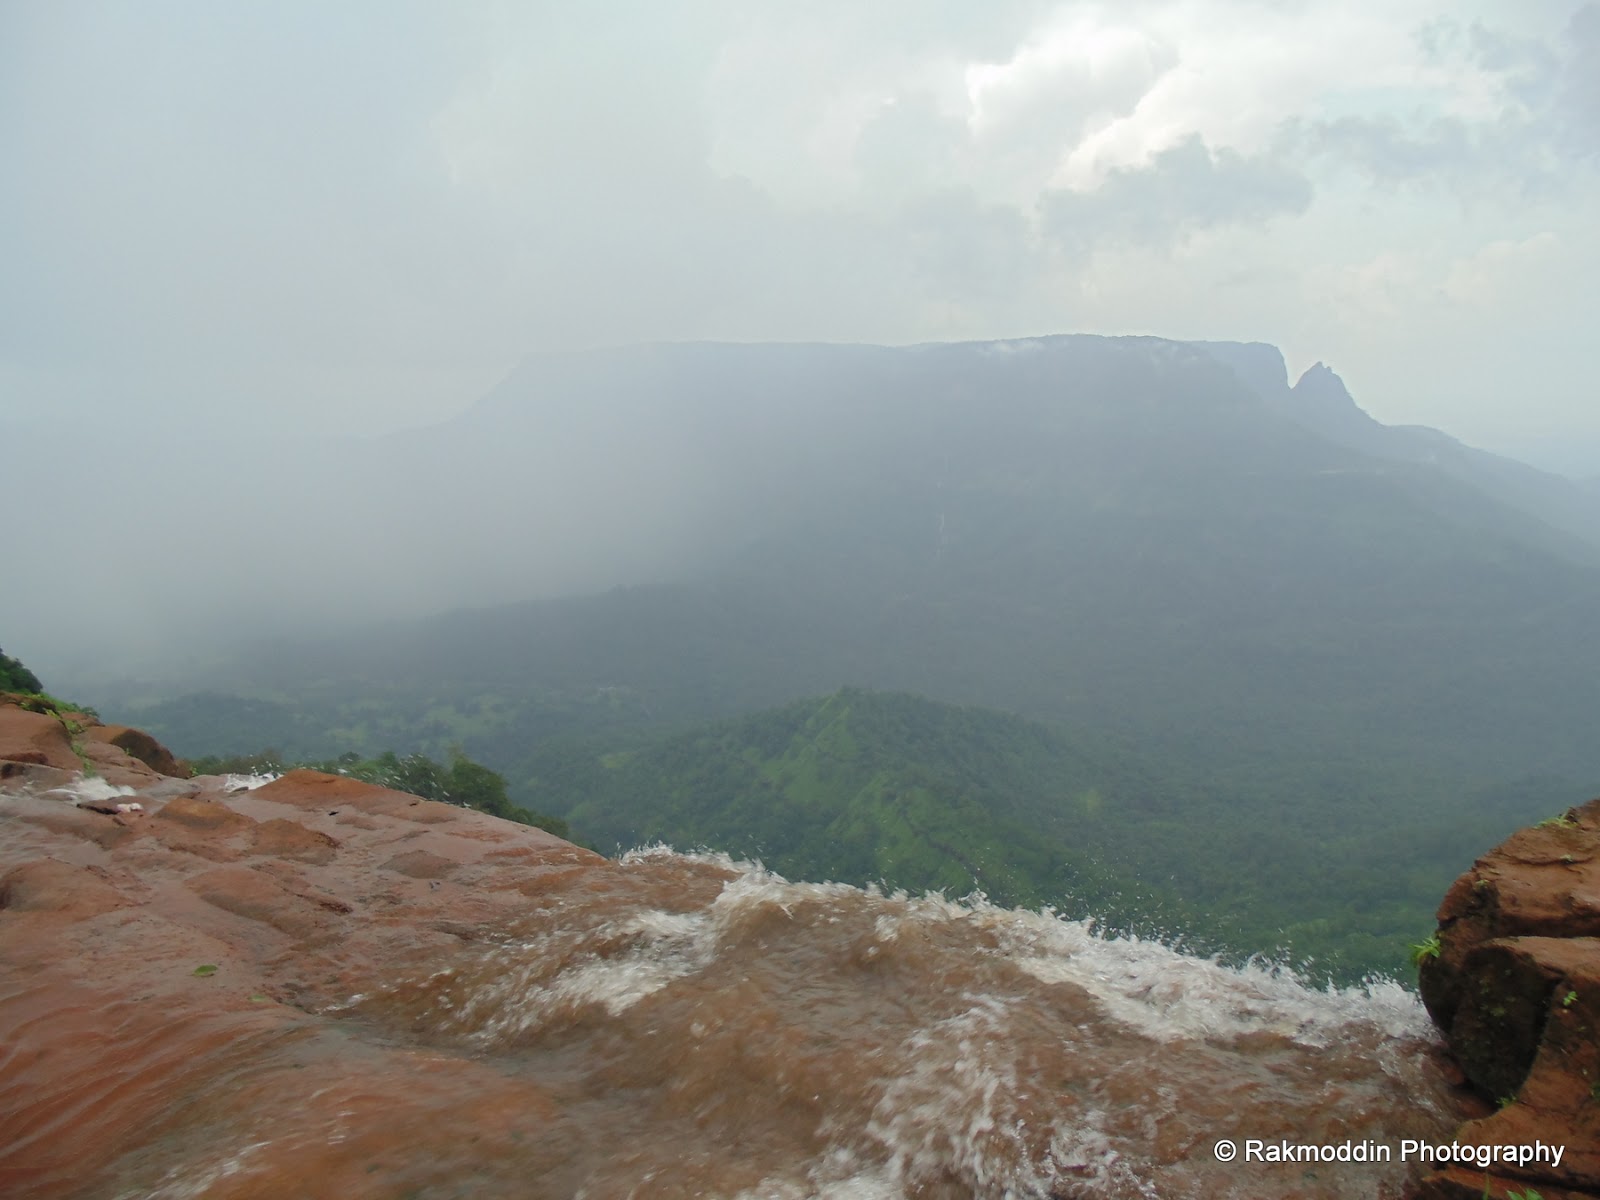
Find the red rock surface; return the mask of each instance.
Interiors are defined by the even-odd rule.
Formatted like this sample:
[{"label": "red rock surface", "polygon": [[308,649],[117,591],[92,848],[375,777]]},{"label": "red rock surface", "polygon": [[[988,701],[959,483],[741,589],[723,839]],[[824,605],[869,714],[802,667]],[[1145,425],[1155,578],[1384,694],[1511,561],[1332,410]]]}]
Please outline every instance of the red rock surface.
[{"label": "red rock surface", "polygon": [[3,696],[0,700],[0,760],[14,763],[42,765],[70,771],[78,771],[83,765],[72,747],[72,738],[62,721],[54,716],[28,711]]},{"label": "red rock surface", "polygon": [[1459,1142],[1484,1145],[1547,1143],[1566,1147],[1561,1165],[1494,1171],[1451,1169],[1429,1181],[1420,1195],[1428,1200],[1470,1200],[1532,1189],[1546,1200],[1600,1196],[1600,799],[1556,819],[1515,834],[1456,881],[1439,910],[1439,954],[1421,964],[1422,996],[1468,1080],[1499,1107],[1493,1114],[1467,1123],[1456,1136]]},{"label": "red rock surface", "polygon": [[[140,812],[100,813],[79,807],[70,793],[48,791],[59,775],[19,774],[0,785],[0,1156],[0,1197],[61,1197],[166,1194],[224,1197],[388,1195],[387,1171],[402,1161],[413,1181],[424,1161],[445,1172],[464,1170],[464,1151],[489,1156],[536,1132],[551,1106],[538,1087],[472,1057],[355,1038],[325,1013],[364,989],[390,963],[441,957],[526,905],[528,893],[606,861],[539,830],[337,777],[299,771],[253,791],[228,792],[223,779],[174,780],[115,761],[118,777],[141,780]],[[53,718],[0,709],[0,747],[45,767],[77,760]],[[273,1114],[283,1133],[268,1144],[232,1144],[225,1132]],[[162,1176],[165,1162],[187,1163],[182,1181]],[[196,1177],[194,1163],[209,1156],[213,1166]]]},{"label": "red rock surface", "polygon": [[188,777],[191,773],[188,768],[160,743],[143,731],[122,725],[106,725],[95,723],[85,731],[86,740],[107,744],[116,748],[152,770],[155,774],[173,777]]},{"label": "red rock surface", "polygon": [[[1018,1134],[1101,1119],[1150,1178],[1180,1182],[1115,1195],[1238,1196],[1237,1178],[1205,1152],[1216,1129],[1283,1137],[1439,1137],[1462,1116],[1425,1043],[1362,1022],[1340,1024],[1342,1044],[1300,1043],[1281,1031],[1163,1041],[1115,1018],[1079,983],[1042,984],[992,949],[997,932],[931,910],[919,924],[905,900],[823,885],[785,885],[675,854],[629,869],[535,829],[336,776],[298,771],[249,792],[216,777],[182,780],[161,775],[115,734],[91,738],[110,779],[139,789],[82,806],[78,736],[0,709],[0,748],[25,754],[0,781],[0,1197],[223,1197],[586,1196],[809,1195],[762,1184],[792,1164],[831,1161],[828,1138],[877,1123],[883,1145],[911,1147],[935,1164],[903,1193],[935,1200],[971,1196],[981,1175],[1002,1195],[1006,1147],[965,1143],[965,1130],[986,1130],[991,1096],[1023,1107],[1000,1125]],[[1586,981],[1546,1047],[1560,1070],[1532,1076],[1500,1119],[1587,1120],[1569,1070],[1594,1049],[1589,1016],[1599,998]],[[1010,996],[1022,1018],[996,1062],[1018,1055],[1046,1086],[997,1087],[970,1060],[990,1009],[973,1008],[972,996]],[[1538,924],[1494,961],[1523,974],[1579,979],[1586,949]],[[1060,1196],[1111,1195],[1071,1174],[1119,1162],[1105,1139],[1073,1156]],[[1258,1194],[1322,1197],[1354,1193],[1295,1166]],[[1441,962],[1458,962],[1471,929],[1503,941],[1477,907],[1469,894]],[[1428,1196],[1482,1196],[1485,1179],[1479,1172],[1435,1175]],[[1570,871],[1578,851],[1539,843],[1537,869]],[[1483,1007],[1456,971],[1451,1012],[1458,1022]],[[1556,910],[1507,878],[1505,905]],[[624,992],[566,995],[600,971]],[[1259,1007],[1269,1000],[1232,977],[1209,981]],[[710,932],[718,951],[672,974]],[[1592,1193],[1545,1186],[1544,1200]],[[537,1032],[538,1069],[523,1069]]]},{"label": "red rock surface", "polygon": [[105,725],[91,714],[78,712],[44,713],[29,710],[27,698],[7,693],[0,695],[0,764],[10,764],[0,771],[0,779],[20,775],[17,766],[28,765],[43,766],[75,773],[86,768],[115,786],[146,786],[166,777],[187,777],[190,770],[150,735],[127,726]]}]

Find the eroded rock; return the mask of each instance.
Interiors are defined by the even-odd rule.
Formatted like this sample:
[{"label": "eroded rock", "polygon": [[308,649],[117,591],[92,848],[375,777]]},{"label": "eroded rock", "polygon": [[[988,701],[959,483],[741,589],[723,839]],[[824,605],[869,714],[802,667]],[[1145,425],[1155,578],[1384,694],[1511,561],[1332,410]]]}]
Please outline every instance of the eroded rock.
[{"label": "eroded rock", "polygon": [[1561,1164],[1491,1172],[1443,1171],[1418,1194],[1431,1200],[1532,1190],[1545,1197],[1600,1197],[1600,799],[1539,826],[1518,832],[1478,862],[1452,886],[1439,910],[1438,951],[1420,964],[1422,997],[1468,1081],[1498,1107],[1493,1114],[1464,1125],[1456,1140],[1472,1144],[1531,1144],[1537,1140],[1566,1147]]},{"label": "eroded rock", "polygon": [[[448,1161],[459,1172],[477,1152],[497,1152],[539,1136],[553,1109],[541,1090],[473,1059],[354,1037],[336,1025],[339,1008],[403,961],[445,961],[466,941],[503,926],[527,903],[510,877],[606,867],[605,860],[543,832],[336,776],[298,771],[260,789],[228,793],[223,779],[168,779],[121,747],[148,748],[111,727],[92,741],[103,762],[123,767],[144,786],[96,801],[104,813],[77,806],[84,787],[62,763],[82,767],[57,719],[0,705],[0,747],[45,761],[15,760],[0,789],[0,1045],[15,1049],[0,1059],[0,1195],[59,1198],[148,1193],[163,1177],[148,1167],[157,1152],[188,1163],[184,1195],[383,1195],[390,1162]],[[229,1175],[232,1129],[256,1124],[271,1113],[279,1134],[256,1150],[249,1182]],[[126,826],[118,809],[134,803],[150,815]],[[446,873],[467,885],[440,888]]]}]

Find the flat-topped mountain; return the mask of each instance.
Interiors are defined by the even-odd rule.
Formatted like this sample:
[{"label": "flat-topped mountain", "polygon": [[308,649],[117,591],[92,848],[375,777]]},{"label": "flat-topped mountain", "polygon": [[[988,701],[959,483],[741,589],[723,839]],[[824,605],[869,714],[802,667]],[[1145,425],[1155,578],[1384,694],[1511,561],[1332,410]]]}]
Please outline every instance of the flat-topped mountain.
[{"label": "flat-topped mountain", "polygon": [[[295,692],[308,679],[373,678],[404,692],[420,677],[434,693],[585,697],[602,687],[669,721],[726,715],[858,683],[1148,736],[1434,761],[1515,773],[1600,769],[1584,713],[1600,704],[1600,575],[1591,543],[1505,496],[1472,456],[1413,452],[1449,439],[1376,425],[1355,409],[1332,374],[1314,369],[1291,390],[1271,349],[1071,336],[1012,342],[911,347],[660,345],[534,358],[461,421],[366,448],[392,477],[362,503],[378,520],[416,532],[418,587],[503,591],[509,579],[559,573],[566,543],[592,542],[596,557],[622,563],[624,542],[641,549],[626,587],[453,615],[319,642],[293,639],[192,682]],[[428,543],[443,514],[451,514],[448,548]]]}]

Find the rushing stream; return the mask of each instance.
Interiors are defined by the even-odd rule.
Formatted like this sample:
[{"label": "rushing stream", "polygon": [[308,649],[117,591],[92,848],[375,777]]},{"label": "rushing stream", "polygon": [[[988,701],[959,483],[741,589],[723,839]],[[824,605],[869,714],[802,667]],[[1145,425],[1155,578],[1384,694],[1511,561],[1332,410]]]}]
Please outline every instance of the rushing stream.
[{"label": "rushing stream", "polygon": [[[1142,940],[1101,939],[1083,924],[974,902],[883,894],[842,885],[789,883],[753,865],[653,848],[533,898],[520,921],[463,946],[458,962],[387,963],[377,986],[340,1004],[336,1032],[284,1043],[285,1070],[336,1055],[341,1083],[323,1086],[302,1109],[265,1087],[219,1107],[185,1165],[130,1196],[267,1195],[246,1186],[256,1161],[308,1162],[383,1125],[382,1087],[361,1083],[362,1046],[403,1047],[418,1066],[407,1093],[438,1089],[426,1140],[453,1152],[406,1155],[400,1128],[368,1169],[375,1194],[418,1197],[723,1197],[729,1200],[941,1200],[971,1197],[1365,1197],[1398,1195],[1407,1176],[1401,1139],[1443,1139],[1456,1120],[1421,1007],[1400,985],[1315,991],[1281,970],[1227,968]],[[1390,1147],[1388,1163],[1219,1163],[1212,1147],[1221,1138]],[[481,1086],[456,1095],[450,1063],[491,1064],[495,1077],[524,1085],[511,1111]]]}]

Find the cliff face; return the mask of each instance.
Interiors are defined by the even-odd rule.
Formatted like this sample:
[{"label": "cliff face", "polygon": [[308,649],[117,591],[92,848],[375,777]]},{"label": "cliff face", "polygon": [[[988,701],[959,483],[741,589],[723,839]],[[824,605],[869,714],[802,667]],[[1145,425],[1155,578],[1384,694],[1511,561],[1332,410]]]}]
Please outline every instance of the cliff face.
[{"label": "cliff face", "polygon": [[1421,1194],[1431,1200],[1467,1200],[1531,1187],[1545,1199],[1600,1196],[1600,799],[1514,835],[1479,861],[1454,884],[1440,908],[1436,953],[1428,953],[1420,967],[1422,997],[1469,1082],[1498,1107],[1493,1114],[1465,1124],[1456,1140],[1473,1145],[1532,1144],[1536,1139],[1567,1148],[1560,1165],[1495,1172],[1487,1190],[1483,1171],[1452,1168],[1430,1181]]}]

